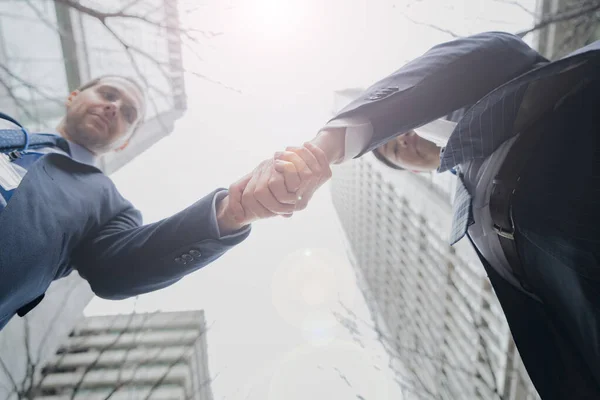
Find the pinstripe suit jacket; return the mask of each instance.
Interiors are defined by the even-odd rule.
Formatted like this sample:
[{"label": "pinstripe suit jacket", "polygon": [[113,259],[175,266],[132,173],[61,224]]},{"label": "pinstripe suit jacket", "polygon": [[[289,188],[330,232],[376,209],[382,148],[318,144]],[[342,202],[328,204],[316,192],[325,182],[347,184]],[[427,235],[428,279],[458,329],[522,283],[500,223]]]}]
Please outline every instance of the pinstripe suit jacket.
[{"label": "pinstripe suit jacket", "polygon": [[[597,76],[599,72],[600,42],[595,42],[555,62],[548,61],[515,35],[499,32],[487,32],[435,46],[424,54],[368,88],[363,95],[344,108],[335,118],[362,117],[369,119],[373,127],[373,135],[369,144],[358,156],[375,149],[400,134],[462,109],[466,110],[450,138],[446,148],[442,150],[440,173],[466,161],[487,157],[501,144],[513,135],[526,129],[561,98],[583,80]],[[450,236],[451,245],[463,237],[470,223],[471,196],[463,185],[459,183],[455,197],[453,226]]]},{"label": "pinstripe suit jacket", "polygon": [[[557,61],[549,62],[515,36],[505,33],[491,32],[457,40],[434,47],[422,56],[370,87],[363,96],[350,104],[336,117],[362,117],[370,120],[374,129],[371,143],[359,156],[378,147],[396,136],[463,108],[465,110],[441,155],[440,172],[466,162],[487,157],[509,138],[518,133],[523,134],[560,100],[584,81],[600,78],[600,42],[593,43]],[[494,270],[483,256],[479,254],[508,320],[512,333],[532,380],[540,392],[548,398],[598,398],[598,389],[576,373],[574,367],[579,362],[571,356],[576,352],[572,345],[557,334],[555,325],[541,304],[529,298],[509,284]],[[459,179],[455,200],[453,224],[450,240],[453,244],[464,235],[470,222],[471,195]],[[577,394],[570,392],[571,397],[563,397],[556,389],[566,390],[577,389]],[[562,377],[557,380],[550,376]]]}]

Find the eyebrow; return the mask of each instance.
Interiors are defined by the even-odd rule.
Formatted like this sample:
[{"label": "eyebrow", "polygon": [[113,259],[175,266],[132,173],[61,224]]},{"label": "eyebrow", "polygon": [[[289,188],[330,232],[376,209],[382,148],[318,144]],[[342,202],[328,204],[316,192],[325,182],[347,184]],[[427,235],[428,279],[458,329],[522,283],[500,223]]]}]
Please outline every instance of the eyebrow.
[{"label": "eyebrow", "polygon": [[126,100],[127,105],[129,105],[135,113],[135,118],[138,118],[139,114],[139,112],[138,108],[134,105],[134,101],[120,89],[112,85],[108,84],[103,84],[99,86],[101,87],[99,88],[108,88],[117,92],[118,92],[121,97],[125,100]]}]

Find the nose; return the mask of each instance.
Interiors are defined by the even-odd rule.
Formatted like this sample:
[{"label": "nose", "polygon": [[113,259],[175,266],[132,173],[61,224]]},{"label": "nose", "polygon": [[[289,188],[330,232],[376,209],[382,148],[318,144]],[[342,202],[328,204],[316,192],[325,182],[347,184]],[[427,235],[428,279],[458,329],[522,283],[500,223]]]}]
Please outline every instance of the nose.
[{"label": "nose", "polygon": [[398,139],[399,144],[402,148],[406,148],[409,147],[410,143],[414,143],[414,136],[417,134],[413,131],[409,131],[399,136]]},{"label": "nose", "polygon": [[404,135],[400,136],[398,141],[399,145],[403,148],[407,148],[408,146],[408,142],[406,136],[407,135]]},{"label": "nose", "polygon": [[103,107],[103,112],[105,116],[111,120],[115,117],[117,112],[117,108],[115,104],[111,103],[107,104]]}]

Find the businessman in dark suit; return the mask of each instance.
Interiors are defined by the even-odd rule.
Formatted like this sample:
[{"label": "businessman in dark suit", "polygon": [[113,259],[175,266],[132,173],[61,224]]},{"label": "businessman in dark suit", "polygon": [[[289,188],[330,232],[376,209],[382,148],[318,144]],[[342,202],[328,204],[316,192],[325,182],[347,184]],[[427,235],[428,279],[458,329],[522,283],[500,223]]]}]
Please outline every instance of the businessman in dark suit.
[{"label": "businessman in dark suit", "polygon": [[457,191],[454,201],[454,221],[450,239],[451,245],[467,234],[479,255],[503,308],[516,344],[531,378],[543,399],[600,399],[600,208],[597,203],[600,187],[600,41],[557,61],[550,63],[516,36],[492,31],[438,45],[374,85],[334,117],[312,142],[324,150],[333,164],[376,149],[378,157],[391,166],[414,170],[453,170],[457,176]]},{"label": "businessman in dark suit", "polygon": [[[120,299],[166,287],[218,258],[249,235],[251,222],[277,213],[266,213],[252,204],[241,204],[242,189],[250,183],[251,174],[230,186],[229,190],[218,189],[181,212],[156,223],[143,225],[140,212],[121,196],[109,178],[93,165],[95,156],[125,147],[145,114],[146,101],[143,89],[132,80],[118,76],[106,76],[94,80],[71,93],[66,102],[66,115],[55,131],[42,134],[31,134],[8,115],[0,115],[4,130],[0,130],[0,330],[15,313],[23,316],[40,302],[51,282],[77,270],[98,296],[110,299]],[[251,183],[255,195],[267,206],[274,201],[273,192],[288,203],[277,214],[289,215],[295,211],[297,199],[330,170],[324,153],[315,148],[309,159],[324,166],[317,175],[307,167],[299,174],[283,161],[266,160],[257,167],[256,171],[272,171],[276,162],[287,175],[275,173],[267,180]],[[306,184],[300,188],[300,176]]]}]

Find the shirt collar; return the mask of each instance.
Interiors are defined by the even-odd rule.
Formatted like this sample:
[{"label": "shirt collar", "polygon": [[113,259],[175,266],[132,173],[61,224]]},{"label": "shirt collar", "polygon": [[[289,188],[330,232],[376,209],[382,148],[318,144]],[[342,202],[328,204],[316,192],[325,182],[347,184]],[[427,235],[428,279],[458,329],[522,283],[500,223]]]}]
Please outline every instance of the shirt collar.
[{"label": "shirt collar", "polygon": [[436,144],[439,147],[445,147],[449,139],[457,124],[457,123],[443,119],[438,119],[429,123],[418,128],[415,128],[414,131],[417,135]]},{"label": "shirt collar", "polygon": [[[70,154],[71,158],[78,162],[92,166],[97,167],[98,157],[93,153],[86,148],[74,142],[67,140],[69,146]],[[54,130],[47,130],[44,131],[61,137],[60,133]]]},{"label": "shirt collar", "polygon": [[71,158],[78,162],[96,167],[97,158],[95,154],[94,154],[84,147],[76,143],[67,140],[69,146]]}]

